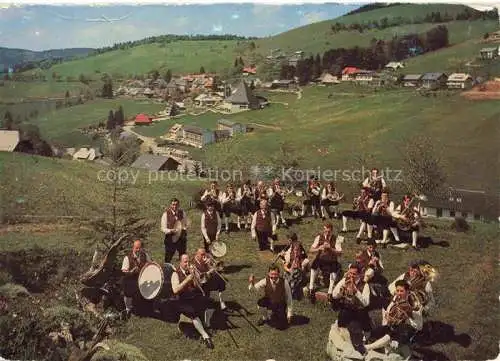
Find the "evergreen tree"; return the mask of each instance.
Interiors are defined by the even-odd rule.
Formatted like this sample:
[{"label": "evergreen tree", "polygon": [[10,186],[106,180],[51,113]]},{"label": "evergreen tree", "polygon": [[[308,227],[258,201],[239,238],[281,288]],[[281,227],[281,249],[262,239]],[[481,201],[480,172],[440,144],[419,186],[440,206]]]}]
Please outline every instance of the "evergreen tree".
[{"label": "evergreen tree", "polygon": [[125,121],[124,116],[124,114],[122,106],[120,106],[118,110],[115,112],[114,117],[115,124],[119,126],[123,126]]},{"label": "evergreen tree", "polygon": [[106,128],[109,130],[110,130],[114,129],[116,124],[115,121],[115,117],[112,110],[110,110],[108,115],[108,119],[106,124]]},{"label": "evergreen tree", "polygon": [[11,130],[13,129],[14,121],[11,113],[9,112],[11,111],[6,111],[5,116],[4,114],[3,128],[7,130]]},{"label": "evergreen tree", "polygon": [[203,66],[201,66],[200,69],[199,73],[201,74],[205,74],[205,70]]},{"label": "evergreen tree", "polygon": [[172,77],[172,73],[170,69],[169,68],[164,76],[164,80],[168,83],[171,81]]}]

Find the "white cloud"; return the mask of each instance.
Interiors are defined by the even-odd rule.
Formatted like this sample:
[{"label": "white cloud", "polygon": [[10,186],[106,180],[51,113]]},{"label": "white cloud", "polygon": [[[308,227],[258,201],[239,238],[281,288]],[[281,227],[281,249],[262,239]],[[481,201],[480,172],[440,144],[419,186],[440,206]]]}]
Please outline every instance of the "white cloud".
[{"label": "white cloud", "polygon": [[240,15],[239,17],[239,14],[234,14],[230,17],[235,20],[238,19],[239,19]]},{"label": "white cloud", "polygon": [[328,16],[327,12],[322,11],[320,12],[311,12],[305,13],[303,17],[301,18],[300,23],[302,25],[306,25],[317,22],[325,20],[329,17]]},{"label": "white cloud", "polygon": [[212,30],[214,32],[222,32],[223,30],[223,26],[221,25],[213,25]]}]

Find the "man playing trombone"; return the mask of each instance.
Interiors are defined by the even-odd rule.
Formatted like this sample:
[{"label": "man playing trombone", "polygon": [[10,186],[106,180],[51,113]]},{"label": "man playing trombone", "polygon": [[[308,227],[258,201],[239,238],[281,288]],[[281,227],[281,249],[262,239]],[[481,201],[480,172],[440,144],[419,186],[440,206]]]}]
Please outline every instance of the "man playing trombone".
[{"label": "man playing trombone", "polygon": [[226,282],[217,270],[218,265],[214,258],[202,248],[199,248],[196,253],[193,260],[193,265],[195,268],[195,272],[198,272],[203,290],[208,297],[211,291],[217,291],[218,293],[221,310],[227,309],[222,297],[222,293],[226,288]]}]

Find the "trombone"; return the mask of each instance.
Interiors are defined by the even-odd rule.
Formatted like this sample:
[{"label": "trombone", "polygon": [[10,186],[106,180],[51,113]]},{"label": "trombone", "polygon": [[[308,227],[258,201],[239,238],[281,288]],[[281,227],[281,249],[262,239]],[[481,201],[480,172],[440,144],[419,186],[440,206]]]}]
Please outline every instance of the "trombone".
[{"label": "trombone", "polygon": [[223,263],[223,261],[217,261],[210,253],[206,253],[206,262],[208,266],[210,269],[207,274],[213,273],[212,272],[218,275],[226,284],[230,282],[217,270]]}]

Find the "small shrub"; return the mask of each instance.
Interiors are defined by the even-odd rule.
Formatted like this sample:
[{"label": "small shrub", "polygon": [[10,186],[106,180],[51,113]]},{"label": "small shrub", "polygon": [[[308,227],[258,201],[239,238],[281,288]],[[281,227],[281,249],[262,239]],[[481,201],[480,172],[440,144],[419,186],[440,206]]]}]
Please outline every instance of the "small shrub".
[{"label": "small shrub", "polygon": [[134,346],[114,340],[109,340],[111,341],[106,342],[110,349],[111,350],[101,350],[96,353],[91,359],[91,361],[150,361],[144,355],[141,350]]},{"label": "small shrub", "polygon": [[455,230],[457,232],[465,232],[469,231],[470,227],[466,220],[462,217],[456,217],[451,226],[451,229]]}]

